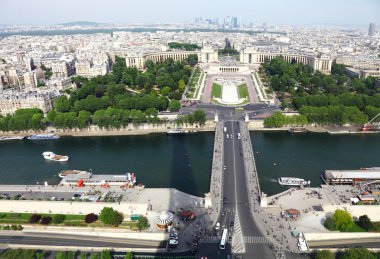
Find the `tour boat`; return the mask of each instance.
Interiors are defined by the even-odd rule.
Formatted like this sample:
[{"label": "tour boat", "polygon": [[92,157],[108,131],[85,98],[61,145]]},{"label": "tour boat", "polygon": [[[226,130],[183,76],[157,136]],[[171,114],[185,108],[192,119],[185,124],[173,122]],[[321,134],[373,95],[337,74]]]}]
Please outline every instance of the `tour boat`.
[{"label": "tour boat", "polygon": [[288,133],[305,133],[308,131],[304,128],[300,128],[299,127],[295,128],[290,128],[288,131]]},{"label": "tour boat", "polygon": [[165,133],[168,135],[181,135],[192,134],[198,132],[195,130],[169,130]]},{"label": "tour boat", "polygon": [[52,152],[48,151],[47,151],[42,154],[45,159],[55,161],[64,162],[69,160],[69,157],[67,156],[57,155]]},{"label": "tour boat", "polygon": [[283,186],[302,186],[310,184],[310,181],[305,181],[305,180],[300,178],[286,177],[281,177],[279,178],[278,179],[278,183]]},{"label": "tour boat", "polygon": [[66,176],[71,175],[82,174],[86,174],[87,172],[88,171],[72,170],[65,170],[61,171],[58,175],[60,178],[64,178]]},{"label": "tour boat", "polygon": [[35,134],[30,136],[26,139],[33,140],[46,140],[55,139],[59,139],[60,137],[54,134]]},{"label": "tour boat", "polygon": [[0,141],[5,140],[21,140],[25,138],[24,136],[1,136],[0,139]]}]

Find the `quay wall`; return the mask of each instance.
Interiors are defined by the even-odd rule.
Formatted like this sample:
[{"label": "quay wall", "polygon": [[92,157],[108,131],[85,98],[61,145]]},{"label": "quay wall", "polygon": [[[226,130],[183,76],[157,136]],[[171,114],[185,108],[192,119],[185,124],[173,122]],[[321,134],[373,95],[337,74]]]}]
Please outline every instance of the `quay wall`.
[{"label": "quay wall", "polygon": [[138,232],[125,229],[111,228],[113,229],[101,228],[66,227],[46,226],[36,226],[24,226],[23,232],[30,234],[36,233],[43,234],[56,234],[74,236],[78,236],[78,239],[86,237],[107,238],[117,238],[138,240],[161,241],[168,240],[168,234],[163,232],[159,233],[147,232]]},{"label": "quay wall", "polygon": [[191,125],[179,125],[173,122],[164,123],[160,124],[146,124],[136,125],[130,124],[124,128],[109,128],[111,129],[100,128],[96,125],[92,125],[86,128],[82,129],[77,128],[71,129],[61,129],[53,127],[48,127],[43,131],[33,131],[33,130],[13,132],[4,132],[0,131],[0,135],[27,135],[49,133],[54,133],[61,136],[105,136],[128,135],[140,135],[154,133],[165,133],[167,130],[180,128],[184,130],[209,131],[214,131],[215,127],[215,123],[212,121],[206,121],[205,125],[199,126],[195,124]]}]

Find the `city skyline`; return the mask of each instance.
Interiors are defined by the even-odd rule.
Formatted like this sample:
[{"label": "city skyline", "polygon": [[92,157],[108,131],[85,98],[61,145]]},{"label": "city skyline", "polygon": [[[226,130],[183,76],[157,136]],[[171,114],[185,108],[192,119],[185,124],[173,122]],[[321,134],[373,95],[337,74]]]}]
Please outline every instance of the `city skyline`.
[{"label": "city skyline", "polygon": [[[38,0],[31,2],[19,0],[12,1],[2,0],[0,6],[3,10],[7,10],[0,18],[0,24],[54,24],[75,21],[89,21],[103,23],[119,23],[123,24],[134,23],[174,23],[193,22],[195,17],[214,18],[229,16],[235,16],[242,17],[244,23],[257,23],[299,25],[326,24],[337,25],[367,25],[371,22],[380,24],[380,17],[377,13],[380,9],[380,2],[375,0],[353,1],[348,5],[344,0],[327,1],[329,0],[301,2],[294,0],[283,1],[277,0],[265,1],[256,1],[240,0],[219,4],[214,0],[206,2],[197,0],[191,2],[184,13],[183,3],[172,0],[164,0],[159,2],[143,1],[127,1],[111,0],[106,2],[101,0],[85,1],[78,2],[73,0],[61,1],[53,6],[49,0]],[[39,10],[44,10],[43,14]]]}]

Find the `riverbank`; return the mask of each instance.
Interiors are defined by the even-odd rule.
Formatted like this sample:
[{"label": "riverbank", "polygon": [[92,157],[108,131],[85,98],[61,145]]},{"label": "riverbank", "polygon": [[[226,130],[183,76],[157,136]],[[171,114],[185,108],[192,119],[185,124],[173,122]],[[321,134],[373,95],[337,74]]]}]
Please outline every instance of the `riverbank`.
[{"label": "riverbank", "polygon": [[[27,131],[5,132],[0,131],[0,135],[5,136],[26,136],[34,134],[46,134],[53,133],[60,136],[87,137],[85,136],[115,136],[138,135],[144,135],[156,133],[165,133],[171,129],[178,129],[202,132],[208,132],[215,131],[215,122],[212,120],[208,120],[203,126],[195,125],[178,125],[175,123],[170,123],[154,125],[153,124],[131,125],[124,128],[112,128],[110,129],[100,128],[95,124],[83,129],[74,128],[76,129],[58,129],[54,127],[48,127],[43,131],[35,131],[31,130]],[[308,125],[304,127],[308,132],[318,133],[341,134],[369,134],[380,133],[380,131],[362,131],[360,127],[354,126],[322,126]],[[248,129],[251,131],[266,131],[270,132],[275,131],[287,131],[293,127],[270,128],[265,128],[263,124],[264,120],[253,120],[248,123]]]},{"label": "riverbank", "polygon": [[207,121],[204,126],[194,125],[185,125],[183,126],[172,123],[160,124],[156,125],[150,124],[134,125],[130,125],[124,128],[114,128],[110,129],[100,128],[96,125],[92,125],[86,128],[82,129],[74,128],[76,129],[58,129],[54,127],[48,127],[43,131],[35,131],[31,130],[27,131],[7,132],[1,132],[0,130],[0,135],[7,136],[25,136],[35,134],[47,134],[53,133],[60,136],[71,136],[75,137],[96,136],[113,136],[136,135],[143,135],[155,133],[165,133],[171,129],[176,129],[189,130],[201,132],[207,132],[215,130],[215,123],[212,121]]}]

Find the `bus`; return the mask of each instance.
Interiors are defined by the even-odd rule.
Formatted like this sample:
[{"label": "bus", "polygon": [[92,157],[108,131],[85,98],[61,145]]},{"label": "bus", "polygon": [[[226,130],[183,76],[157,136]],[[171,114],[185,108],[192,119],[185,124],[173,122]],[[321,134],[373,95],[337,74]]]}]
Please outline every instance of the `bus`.
[{"label": "bus", "polygon": [[225,249],[225,245],[227,240],[228,229],[224,229],[222,235],[222,236],[219,247],[221,248],[219,249]]}]

